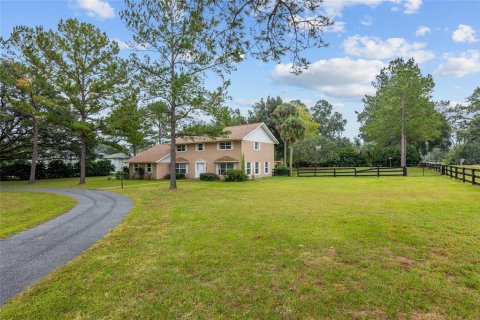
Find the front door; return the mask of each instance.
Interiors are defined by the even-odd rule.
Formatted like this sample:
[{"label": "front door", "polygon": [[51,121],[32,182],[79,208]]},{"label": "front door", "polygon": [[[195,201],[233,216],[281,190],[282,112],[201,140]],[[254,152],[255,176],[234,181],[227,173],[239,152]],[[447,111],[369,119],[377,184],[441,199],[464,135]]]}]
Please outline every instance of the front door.
[{"label": "front door", "polygon": [[206,171],[206,163],[204,162],[196,162],[195,167],[195,178],[199,178],[201,173],[205,173]]}]

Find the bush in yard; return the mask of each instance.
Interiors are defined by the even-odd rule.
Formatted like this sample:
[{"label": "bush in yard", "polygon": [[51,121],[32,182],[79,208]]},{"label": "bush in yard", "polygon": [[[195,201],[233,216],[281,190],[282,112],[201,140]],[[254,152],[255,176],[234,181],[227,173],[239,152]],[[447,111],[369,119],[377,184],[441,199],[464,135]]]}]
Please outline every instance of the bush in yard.
[{"label": "bush in yard", "polygon": [[243,170],[237,170],[233,169],[235,170],[227,170],[225,173],[225,181],[234,182],[240,182],[247,181],[248,179],[248,177]]},{"label": "bush in yard", "polygon": [[111,172],[115,170],[115,168],[109,159],[102,159],[104,160],[93,161],[88,163],[87,166],[87,176],[106,176],[110,175]]},{"label": "bush in yard", "polygon": [[129,179],[129,168],[126,166],[125,165],[121,171],[117,171],[115,174],[116,179],[121,179],[123,174],[123,178],[124,180]]},{"label": "bush in yard", "polygon": [[[185,179],[185,174],[183,173],[176,173],[176,179]],[[164,179],[170,179],[170,173],[167,173],[164,177]]]},{"label": "bush in yard", "polygon": [[220,180],[220,178],[217,174],[213,173],[201,173],[200,176],[200,180],[205,181],[216,181]]},{"label": "bush in yard", "polygon": [[29,161],[23,160],[16,160],[12,161],[5,161],[0,164],[0,180],[11,180],[16,179],[27,180],[30,175],[30,168],[31,166]]},{"label": "bush in yard", "polygon": [[274,170],[274,175],[277,176],[288,176],[289,174],[289,168],[285,166],[276,166]]},{"label": "bush in yard", "polygon": [[48,163],[48,165],[46,171],[46,176],[49,178],[62,178],[73,177],[78,173],[79,175],[79,171],[76,171],[76,166],[73,164],[65,162],[61,160],[53,160]]}]

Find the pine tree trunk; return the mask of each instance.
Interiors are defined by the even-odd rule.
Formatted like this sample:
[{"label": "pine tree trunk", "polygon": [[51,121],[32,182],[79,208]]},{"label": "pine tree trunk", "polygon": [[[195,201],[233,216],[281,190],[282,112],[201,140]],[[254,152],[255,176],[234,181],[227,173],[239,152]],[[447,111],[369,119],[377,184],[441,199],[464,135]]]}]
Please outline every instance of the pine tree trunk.
[{"label": "pine tree trunk", "polygon": [[292,176],[293,168],[293,160],[292,162],[293,156],[293,146],[294,145],[290,144],[290,156],[289,167],[290,165],[289,175]]},{"label": "pine tree trunk", "polygon": [[401,167],[405,167],[407,166],[406,157],[406,143],[407,143],[406,139],[406,135],[404,121],[404,116],[405,118],[404,111],[404,102],[402,98],[401,113]]},{"label": "pine tree trunk", "polygon": [[288,142],[284,141],[284,148],[283,152],[284,151],[283,161],[285,168],[287,165],[287,143]]},{"label": "pine tree trunk", "polygon": [[31,168],[29,182],[30,183],[34,183],[36,178],[36,169],[38,154],[38,140],[39,122],[39,118],[36,116],[34,116],[33,130],[32,141],[32,149]]},{"label": "pine tree trunk", "polygon": [[86,137],[84,133],[82,133],[81,136],[81,146],[80,165],[80,180],[79,184],[81,184],[81,185],[86,183]]},{"label": "pine tree trunk", "polygon": [[170,145],[171,143],[170,154],[170,190],[174,190],[177,189],[176,172],[175,168],[176,164],[176,132],[175,109],[175,105],[172,105],[171,108],[170,131],[171,130],[170,138],[171,140]]}]

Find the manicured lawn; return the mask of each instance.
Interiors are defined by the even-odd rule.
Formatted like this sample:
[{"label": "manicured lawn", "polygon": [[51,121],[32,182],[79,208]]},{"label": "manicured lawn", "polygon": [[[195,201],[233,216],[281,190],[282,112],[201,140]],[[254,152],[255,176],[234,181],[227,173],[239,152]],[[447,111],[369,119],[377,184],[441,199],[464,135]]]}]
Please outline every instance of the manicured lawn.
[{"label": "manicured lawn", "polygon": [[276,178],[240,183],[181,181],[176,192],[168,192],[166,183],[111,190],[131,197],[136,205],[125,220],[105,238],[66,266],[57,270],[26,292],[16,297],[0,310],[0,319],[246,319],[361,319],[480,319],[480,188],[435,175],[425,177],[347,178]]},{"label": "manicured lawn", "polygon": [[25,230],[57,216],[67,211],[75,205],[75,200],[66,196],[40,192],[10,191],[0,191],[0,239],[21,231]]},{"label": "manicured lawn", "polygon": [[[83,185],[79,185],[79,178],[53,179],[36,180],[35,184],[29,184],[25,181],[0,181],[0,187],[35,187],[72,188],[111,189],[121,188],[121,181],[111,177],[87,177],[87,183]],[[165,180],[124,180],[124,187],[133,186],[135,187],[148,184],[153,184],[157,185],[162,184],[166,184],[169,182]]]}]

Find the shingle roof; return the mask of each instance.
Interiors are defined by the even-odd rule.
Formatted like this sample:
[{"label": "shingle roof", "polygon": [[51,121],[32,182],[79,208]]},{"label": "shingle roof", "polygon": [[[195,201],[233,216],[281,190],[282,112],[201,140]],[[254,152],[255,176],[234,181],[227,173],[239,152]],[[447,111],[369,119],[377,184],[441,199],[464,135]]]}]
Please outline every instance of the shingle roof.
[{"label": "shingle roof", "polygon": [[187,162],[188,162],[190,161],[182,157],[177,157],[176,159],[176,163]]},{"label": "shingle roof", "polygon": [[216,160],[214,161],[216,162],[238,162],[240,161],[236,159],[229,156],[224,156]]},{"label": "shingle roof", "polygon": [[225,127],[224,130],[226,132],[230,132],[224,136],[213,138],[206,136],[195,137],[187,138],[177,138],[176,141],[177,144],[185,144],[203,142],[221,141],[228,140],[241,140],[250,133],[263,124],[261,123],[253,123],[255,124],[250,124],[235,126]]},{"label": "shingle roof", "polygon": [[131,158],[124,153],[114,153],[116,154],[107,155],[103,158],[108,159],[126,159]]},{"label": "shingle roof", "polygon": [[159,144],[145,151],[140,153],[136,156],[128,160],[127,162],[132,163],[154,163],[166,156],[170,153],[170,145],[168,144]]}]

